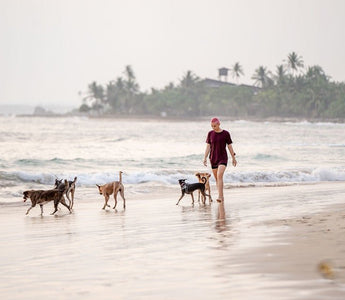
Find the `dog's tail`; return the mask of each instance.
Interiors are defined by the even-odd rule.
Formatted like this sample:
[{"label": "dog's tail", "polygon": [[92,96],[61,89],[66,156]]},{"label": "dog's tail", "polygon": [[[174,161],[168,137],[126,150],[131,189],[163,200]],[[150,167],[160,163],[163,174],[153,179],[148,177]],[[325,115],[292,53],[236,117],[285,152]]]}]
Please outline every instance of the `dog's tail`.
[{"label": "dog's tail", "polygon": [[124,172],[120,171],[119,172],[119,183],[122,184],[122,173]]},{"label": "dog's tail", "polygon": [[206,184],[207,180],[207,178],[203,176],[204,177],[201,177],[202,182],[205,184]]},{"label": "dog's tail", "polygon": [[70,187],[71,188],[75,186],[77,179],[77,177],[74,177],[74,180],[71,182]]}]

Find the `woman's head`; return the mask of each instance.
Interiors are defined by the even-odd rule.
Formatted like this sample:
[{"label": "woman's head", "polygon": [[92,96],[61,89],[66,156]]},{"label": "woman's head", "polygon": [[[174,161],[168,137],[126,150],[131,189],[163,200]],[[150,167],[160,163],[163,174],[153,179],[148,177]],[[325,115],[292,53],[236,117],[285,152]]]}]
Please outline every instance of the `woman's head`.
[{"label": "woman's head", "polygon": [[220,125],[220,123],[219,119],[215,117],[216,118],[212,118],[211,122],[211,126],[214,130],[218,130]]},{"label": "woman's head", "polygon": [[213,119],[212,117],[211,123],[216,123],[220,124],[220,122],[218,118],[214,117]]}]

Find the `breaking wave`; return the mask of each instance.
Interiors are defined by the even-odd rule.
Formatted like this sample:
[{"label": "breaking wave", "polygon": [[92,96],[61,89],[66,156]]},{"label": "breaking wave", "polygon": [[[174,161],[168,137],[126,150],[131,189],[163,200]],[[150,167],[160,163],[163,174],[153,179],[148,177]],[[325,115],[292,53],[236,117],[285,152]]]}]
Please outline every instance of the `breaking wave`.
[{"label": "breaking wave", "polygon": [[[302,170],[264,171],[232,172],[225,173],[224,182],[226,183],[246,185],[263,185],[294,183],[304,183],[328,181],[345,181],[345,169],[329,168],[317,168],[309,170]],[[72,180],[76,175],[78,178],[78,184],[85,185],[89,185],[100,184],[116,180],[118,180],[118,173],[107,172],[70,174],[66,173],[57,174],[43,173],[33,173],[21,171],[6,172],[2,171],[0,177],[1,186],[12,185],[16,183],[27,183],[32,182],[47,185],[52,185],[57,177]],[[193,172],[186,170],[156,170],[158,171],[126,172],[123,175],[123,183],[132,185],[148,183],[154,183],[164,185],[176,185],[179,178],[184,178],[191,182],[195,182],[196,178]],[[211,182],[215,183],[212,177]]]}]

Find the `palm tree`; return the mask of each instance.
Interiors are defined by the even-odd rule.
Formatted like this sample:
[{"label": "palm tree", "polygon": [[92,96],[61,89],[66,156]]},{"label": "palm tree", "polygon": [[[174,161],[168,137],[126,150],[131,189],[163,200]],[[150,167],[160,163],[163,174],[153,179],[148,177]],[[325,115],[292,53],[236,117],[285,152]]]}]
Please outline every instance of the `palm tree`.
[{"label": "palm tree", "polygon": [[277,65],[276,68],[276,73],[274,77],[275,77],[277,85],[278,84],[284,84],[286,81],[286,70],[284,66],[285,65]]},{"label": "palm tree", "polygon": [[263,66],[258,66],[260,67],[256,69],[254,75],[253,73],[252,79],[255,80],[255,85],[259,85],[260,86],[263,88],[265,88],[269,86],[273,83],[273,80],[269,77],[270,73],[271,72],[267,71],[267,68]]},{"label": "palm tree", "polygon": [[306,73],[306,78],[313,80],[317,79],[318,80],[322,79],[328,81],[329,79],[329,78],[325,73],[321,66],[316,65],[314,66],[308,67]]},{"label": "palm tree", "polygon": [[291,52],[293,53],[288,54],[287,62],[287,66],[293,76],[297,74],[299,70],[300,68],[301,70],[304,66],[303,58],[300,56],[298,56],[296,52]]},{"label": "palm tree", "polygon": [[174,83],[172,82],[169,83],[169,84],[165,86],[164,90],[173,90],[175,87]]},{"label": "palm tree", "polygon": [[138,82],[137,84],[136,82],[136,78],[134,74],[134,72],[131,66],[129,65],[127,65],[124,72],[126,78],[125,85],[126,89],[129,94],[134,94],[138,92],[139,88]]},{"label": "palm tree", "polygon": [[237,79],[236,80],[236,81],[238,85],[239,77],[242,75],[244,75],[244,72],[242,67],[239,62],[236,62],[230,70],[231,70],[232,77]]},{"label": "palm tree", "polygon": [[88,85],[88,90],[87,95],[84,99],[85,101],[90,102],[90,104],[92,108],[93,109],[99,113],[103,108],[103,104],[104,105],[106,101],[105,100],[104,89],[102,85],[98,85],[96,81],[93,81],[92,83]]},{"label": "palm tree", "polygon": [[124,93],[121,98],[121,104],[122,110],[126,112],[131,113],[135,105],[136,97],[139,91],[139,86],[136,80],[133,69],[130,65],[127,65],[124,72],[125,76],[125,80],[121,79],[118,79],[117,85],[118,84],[120,88]]},{"label": "palm tree", "polygon": [[101,102],[105,101],[104,100],[104,90],[102,86],[103,85],[98,85],[96,81],[93,81],[92,83],[88,85],[88,94],[86,98],[90,100],[98,100]]},{"label": "palm tree", "polygon": [[118,77],[115,84],[116,88],[120,91],[124,92],[125,88],[125,84],[123,79],[122,77]]},{"label": "palm tree", "polygon": [[116,82],[112,80],[113,81],[109,81],[106,87],[106,95],[107,103],[111,106],[114,111],[115,109],[116,111],[119,100],[119,91],[117,87]]},{"label": "palm tree", "polygon": [[185,89],[187,89],[193,87],[200,79],[199,77],[194,74],[193,73],[192,71],[188,70],[185,75],[180,81],[180,86]]}]

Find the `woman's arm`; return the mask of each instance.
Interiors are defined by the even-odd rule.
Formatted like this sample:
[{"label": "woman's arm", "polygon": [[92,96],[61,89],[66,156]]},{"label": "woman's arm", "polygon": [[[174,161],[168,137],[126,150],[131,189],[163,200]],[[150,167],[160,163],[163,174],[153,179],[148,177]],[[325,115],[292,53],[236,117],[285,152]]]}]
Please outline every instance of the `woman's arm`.
[{"label": "woman's arm", "polygon": [[204,166],[207,166],[207,158],[210,152],[210,144],[207,143],[205,151],[204,160],[203,162]]},{"label": "woman's arm", "polygon": [[228,144],[228,148],[230,153],[232,157],[232,164],[235,168],[237,164],[237,162],[235,156],[236,155],[231,144]]}]

